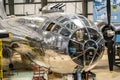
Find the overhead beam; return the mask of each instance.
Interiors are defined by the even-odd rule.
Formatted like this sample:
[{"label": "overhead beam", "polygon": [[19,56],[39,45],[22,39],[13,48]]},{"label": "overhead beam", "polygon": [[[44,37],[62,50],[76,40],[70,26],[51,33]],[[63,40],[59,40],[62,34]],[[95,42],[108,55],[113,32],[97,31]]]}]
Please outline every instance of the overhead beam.
[{"label": "overhead beam", "polygon": [[83,0],[82,5],[83,15],[86,17],[88,17],[88,0]]},{"label": "overhead beam", "polygon": [[14,0],[8,0],[9,6],[9,11],[10,15],[14,15]]},{"label": "overhead beam", "polygon": [[[46,3],[67,3],[78,2],[82,2],[84,0],[79,0],[73,1],[75,0],[71,1],[73,0],[69,1],[61,1],[63,2],[59,1],[49,1]],[[14,3],[15,5],[26,4],[30,4],[32,3]],[[32,4],[42,4],[42,2],[42,0],[41,1],[41,2],[33,2]],[[6,3],[6,5],[9,5],[9,3]],[[93,0],[89,0],[91,1]],[[43,1],[44,1],[45,0],[43,0]]]},{"label": "overhead beam", "polygon": [[25,0],[25,3],[33,3],[35,1],[33,0]]}]

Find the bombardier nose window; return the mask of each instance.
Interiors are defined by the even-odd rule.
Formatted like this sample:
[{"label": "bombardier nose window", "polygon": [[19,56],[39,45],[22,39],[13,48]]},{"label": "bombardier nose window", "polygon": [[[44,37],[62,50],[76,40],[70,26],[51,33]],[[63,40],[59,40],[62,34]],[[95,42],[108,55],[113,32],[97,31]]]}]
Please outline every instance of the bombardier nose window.
[{"label": "bombardier nose window", "polygon": [[77,41],[82,42],[86,40],[88,40],[89,36],[88,38],[88,34],[86,30],[87,29],[81,29],[77,31],[73,34],[72,39]]},{"label": "bombardier nose window", "polygon": [[89,34],[90,34],[90,38],[96,41],[100,39],[101,37],[99,33],[95,30],[91,28],[88,28]]},{"label": "bombardier nose window", "polygon": [[97,40],[100,40],[101,39],[100,36],[100,34],[94,29],[87,27],[86,28],[82,28],[75,31],[72,35],[69,42],[68,48],[69,54],[74,62],[81,65],[82,68],[82,66],[84,67],[91,66],[89,65],[94,65],[97,59],[99,59],[99,56],[103,55],[101,54],[103,46],[99,44],[103,44]]}]

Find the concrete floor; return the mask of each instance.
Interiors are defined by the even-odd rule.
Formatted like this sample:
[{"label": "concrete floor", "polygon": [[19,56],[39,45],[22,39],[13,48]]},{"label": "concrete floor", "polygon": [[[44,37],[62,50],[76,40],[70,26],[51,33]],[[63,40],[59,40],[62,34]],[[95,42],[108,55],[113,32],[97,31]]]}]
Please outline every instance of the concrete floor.
[{"label": "concrete floor", "polygon": [[111,73],[109,70],[108,64],[108,60],[107,55],[104,55],[97,65],[93,70],[92,68],[92,73],[93,71],[96,75],[96,80],[120,80],[120,68],[115,66],[114,67],[114,71]]},{"label": "concrete floor", "polygon": [[16,73],[18,72],[14,72],[14,75],[12,75],[8,77],[3,79],[4,80],[32,80],[33,73],[30,71],[24,71],[20,72]]},{"label": "concrete floor", "polygon": [[[113,73],[111,73],[109,72],[108,63],[107,55],[104,55],[101,60],[100,60],[95,68],[90,71],[94,72],[96,75],[96,80],[120,80],[120,68],[116,67],[117,66],[114,66],[114,70]],[[33,72],[31,71],[20,71],[19,73],[19,70],[17,75],[16,71],[13,76],[9,76],[9,78],[7,77],[2,80],[32,80]],[[66,80],[65,78],[60,78],[62,79],[57,78],[53,80]],[[54,79],[50,79],[52,80]]]}]

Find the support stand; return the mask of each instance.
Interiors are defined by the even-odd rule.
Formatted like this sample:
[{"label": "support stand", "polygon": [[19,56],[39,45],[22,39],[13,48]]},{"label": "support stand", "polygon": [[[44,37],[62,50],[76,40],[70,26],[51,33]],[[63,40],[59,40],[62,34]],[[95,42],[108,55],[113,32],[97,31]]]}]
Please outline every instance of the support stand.
[{"label": "support stand", "polygon": [[118,67],[120,67],[120,31],[116,31],[115,39],[114,43],[115,41],[115,50],[114,61],[114,65]]},{"label": "support stand", "polygon": [[120,67],[120,59],[115,59],[114,65],[118,67]]},{"label": "support stand", "polygon": [[[46,68],[35,64],[34,66],[33,64],[33,76],[32,80],[49,80],[48,74],[47,73],[45,69],[48,69]],[[46,77],[45,79],[45,75],[46,73]]]},{"label": "support stand", "polygon": [[87,72],[83,71],[82,74],[79,70],[77,73],[77,80],[90,80],[88,79],[92,80],[96,80],[96,74],[95,74],[90,71]]},{"label": "support stand", "polygon": [[[116,49],[115,50],[116,55],[114,55],[114,64],[115,66],[120,67],[120,43],[116,43],[115,47]],[[116,55],[117,55],[117,56]]]}]

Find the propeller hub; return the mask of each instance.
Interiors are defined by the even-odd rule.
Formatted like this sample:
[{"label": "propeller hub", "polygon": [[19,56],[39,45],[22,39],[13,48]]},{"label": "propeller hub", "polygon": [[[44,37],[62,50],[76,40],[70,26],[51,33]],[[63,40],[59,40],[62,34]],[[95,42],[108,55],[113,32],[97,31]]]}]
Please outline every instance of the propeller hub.
[{"label": "propeller hub", "polygon": [[107,36],[109,37],[113,37],[115,34],[115,32],[111,30],[107,30]]},{"label": "propeller hub", "polygon": [[101,32],[102,30],[103,36],[106,42],[108,41],[112,41],[115,35],[115,31],[113,26],[109,25],[105,25],[102,29]]}]

